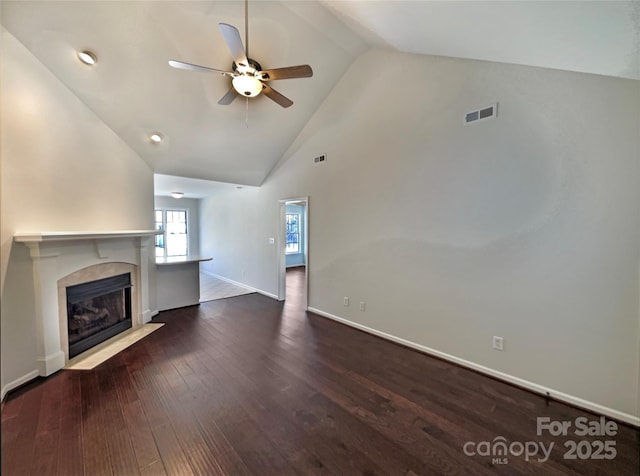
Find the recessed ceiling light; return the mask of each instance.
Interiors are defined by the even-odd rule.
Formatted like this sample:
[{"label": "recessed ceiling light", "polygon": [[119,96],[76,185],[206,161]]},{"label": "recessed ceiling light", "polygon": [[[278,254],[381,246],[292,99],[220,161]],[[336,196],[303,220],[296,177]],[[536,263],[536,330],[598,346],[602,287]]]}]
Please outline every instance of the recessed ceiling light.
[{"label": "recessed ceiling light", "polygon": [[185,192],[181,192],[175,191],[176,192],[171,192],[171,196],[174,198],[179,199],[183,197],[184,193]]},{"label": "recessed ceiling light", "polygon": [[88,65],[93,65],[98,62],[97,61],[97,56],[92,52],[88,50],[83,50],[85,51],[78,52],[78,58],[84,63]]},{"label": "recessed ceiling light", "polygon": [[158,144],[163,141],[163,136],[159,133],[156,132],[149,135],[149,139],[152,143],[157,144]]}]

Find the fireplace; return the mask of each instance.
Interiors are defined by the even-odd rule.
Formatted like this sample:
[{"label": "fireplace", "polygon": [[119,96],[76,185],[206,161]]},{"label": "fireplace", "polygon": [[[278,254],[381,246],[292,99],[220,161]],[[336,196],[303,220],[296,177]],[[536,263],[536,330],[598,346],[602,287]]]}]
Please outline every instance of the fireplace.
[{"label": "fireplace", "polygon": [[68,356],[71,358],[132,327],[131,286],[131,273],[127,273],[66,287],[68,347]]},{"label": "fireplace", "polygon": [[[32,263],[32,291],[34,296],[35,342],[37,353],[36,368],[10,383],[9,388],[13,388],[38,376],[48,376],[70,364],[69,349],[69,320],[67,302],[67,288],[124,274],[130,274],[129,285],[124,285],[131,307],[130,314],[131,330],[136,330],[149,321],[155,312],[150,305],[152,295],[149,285],[154,276],[153,237],[159,232],[154,230],[19,233],[14,236],[14,242],[23,244],[28,248]],[[108,305],[99,302],[88,306],[95,309],[104,308],[108,310]],[[87,351],[73,357],[74,362],[92,351]],[[88,332],[77,329],[75,334],[86,336]],[[116,338],[126,335],[129,331],[118,334]],[[122,297],[125,307],[127,298]]]}]

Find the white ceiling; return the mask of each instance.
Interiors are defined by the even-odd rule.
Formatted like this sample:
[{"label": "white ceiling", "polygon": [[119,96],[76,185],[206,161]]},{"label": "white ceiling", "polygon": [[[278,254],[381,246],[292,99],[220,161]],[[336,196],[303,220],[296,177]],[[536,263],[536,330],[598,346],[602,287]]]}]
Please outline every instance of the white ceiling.
[{"label": "white ceiling", "polygon": [[[230,71],[233,61],[218,28],[218,22],[231,23],[244,33],[244,2],[196,1],[192,2],[128,1],[2,1],[2,24],[158,173],[254,185],[260,184],[356,56],[366,49],[364,42],[324,9],[314,2],[299,6],[313,21],[308,21],[280,2],[259,1],[250,3],[250,55],[266,69],[310,63],[315,73],[312,78],[272,81],[271,86],[295,102],[286,110],[262,95],[250,100],[247,114],[246,99],[238,97],[229,107],[216,104],[230,87],[230,79],[219,74],[177,70],[167,64],[169,58]],[[91,49],[99,58],[94,68],[82,64],[75,58],[78,49]],[[160,131],[166,138],[160,145],[153,145],[146,138],[153,131]],[[331,36],[334,31],[340,33],[341,45]],[[316,9],[321,10],[325,16],[313,15]]]},{"label": "white ceiling", "polygon": [[173,192],[184,192],[184,198],[199,199],[207,197],[221,191],[236,189],[244,189],[255,188],[251,186],[215,181],[160,174],[156,173],[154,176],[154,190],[156,195],[161,196],[169,196]]},{"label": "white ceiling", "polygon": [[319,0],[330,10],[372,44],[389,46],[403,52],[483,60],[543,67],[635,79],[640,79],[640,1],[377,1]]},{"label": "white ceiling", "polygon": [[[229,88],[230,79],[218,75],[171,69],[166,60],[175,59],[222,69],[230,68],[232,62],[216,23],[226,22],[237,26],[244,38],[244,1],[175,1],[6,1],[1,3],[1,23],[151,166],[157,174],[259,186],[354,59],[372,45],[404,52],[486,60],[569,70],[640,80],[640,2],[636,1],[547,1],[334,1],[251,1],[249,8],[250,30],[250,56],[260,62],[265,69],[308,63],[314,68],[314,78],[273,81],[272,86],[295,102],[286,110],[262,96],[249,100],[248,116],[244,98],[237,98],[229,107],[216,104]],[[157,179],[157,194],[168,194],[178,182],[187,194],[190,183],[200,191],[202,183],[182,179],[173,183]],[[91,68],[77,62],[76,50],[91,49],[99,56],[98,64]],[[147,140],[149,132],[160,131],[166,140],[156,147]]]}]

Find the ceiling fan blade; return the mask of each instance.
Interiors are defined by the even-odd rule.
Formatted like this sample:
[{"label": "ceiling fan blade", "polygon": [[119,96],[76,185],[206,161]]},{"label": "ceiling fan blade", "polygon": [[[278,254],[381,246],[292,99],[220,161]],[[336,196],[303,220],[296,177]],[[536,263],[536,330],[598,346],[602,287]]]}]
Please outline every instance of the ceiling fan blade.
[{"label": "ceiling fan blade", "polygon": [[233,87],[229,89],[229,90],[218,102],[219,105],[228,105],[232,103],[235,98],[236,98],[237,94],[234,88]]},{"label": "ceiling fan blade", "polygon": [[219,28],[226,44],[237,66],[247,66],[249,65],[239,31],[234,26],[224,23],[219,23]]},{"label": "ceiling fan blade", "polygon": [[293,105],[293,101],[292,101],[266,84],[263,84],[263,94],[284,108],[287,108]]},{"label": "ceiling fan blade", "polygon": [[264,81],[299,78],[312,77],[313,73],[312,68],[308,65],[297,65],[299,66],[294,66],[275,69],[261,71],[256,73],[257,77]]},{"label": "ceiling fan blade", "polygon": [[169,60],[168,62],[170,66],[174,67],[174,68],[187,70],[209,72],[214,72],[219,73],[223,75],[233,75],[233,73],[213,68],[192,64],[173,60]]}]

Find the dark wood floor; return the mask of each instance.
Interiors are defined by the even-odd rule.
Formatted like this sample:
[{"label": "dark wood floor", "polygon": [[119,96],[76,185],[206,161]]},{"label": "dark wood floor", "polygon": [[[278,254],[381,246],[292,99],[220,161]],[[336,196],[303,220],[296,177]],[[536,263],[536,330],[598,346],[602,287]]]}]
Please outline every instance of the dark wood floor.
[{"label": "dark wood floor", "polygon": [[[522,474],[638,474],[639,431],[620,425],[616,437],[591,437],[585,441],[614,440],[617,456],[611,460],[566,460],[564,442],[571,438],[536,436],[536,416],[549,416],[552,420],[573,421],[582,415],[595,422],[595,416],[377,338],[302,311],[304,269],[291,271],[286,304],[255,294],[205,303],[199,306],[164,312],[153,320],[167,325],[92,371],[64,371],[9,395],[2,412],[2,475],[14,475],[256,474],[261,475],[316,474]],[[467,456],[463,450],[465,443],[493,442],[500,437],[513,442],[555,443],[549,462],[508,454],[508,464],[499,464],[489,456]]]}]

